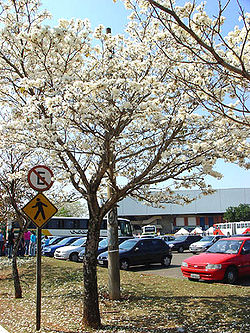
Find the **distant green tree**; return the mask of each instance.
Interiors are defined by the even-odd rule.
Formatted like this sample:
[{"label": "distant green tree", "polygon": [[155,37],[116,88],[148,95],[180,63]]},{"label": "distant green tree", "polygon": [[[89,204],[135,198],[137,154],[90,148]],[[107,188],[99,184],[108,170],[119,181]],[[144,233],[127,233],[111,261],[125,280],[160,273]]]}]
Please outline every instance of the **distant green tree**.
[{"label": "distant green tree", "polygon": [[224,219],[230,222],[237,221],[250,221],[250,205],[248,204],[240,204],[239,206],[235,207],[229,207],[226,211],[224,215]]}]

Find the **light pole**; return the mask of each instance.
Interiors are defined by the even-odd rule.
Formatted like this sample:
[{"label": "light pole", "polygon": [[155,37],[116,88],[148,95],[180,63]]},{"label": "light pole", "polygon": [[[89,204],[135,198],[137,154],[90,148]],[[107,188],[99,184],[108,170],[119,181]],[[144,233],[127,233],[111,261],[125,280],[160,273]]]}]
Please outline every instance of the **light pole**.
[{"label": "light pole", "polygon": [[[109,211],[108,216],[107,230],[108,232],[108,279],[109,293],[110,299],[115,300],[120,299],[120,267],[119,256],[118,233],[118,228],[117,209],[116,205]],[[112,190],[109,184],[108,187],[108,200],[112,195]]]}]

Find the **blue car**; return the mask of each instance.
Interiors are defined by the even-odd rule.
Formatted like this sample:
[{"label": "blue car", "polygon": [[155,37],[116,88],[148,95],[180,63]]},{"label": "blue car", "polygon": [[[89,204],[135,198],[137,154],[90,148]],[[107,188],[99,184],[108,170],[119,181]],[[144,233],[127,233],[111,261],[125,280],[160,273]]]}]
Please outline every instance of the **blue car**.
[{"label": "blue car", "polygon": [[[124,270],[128,270],[130,266],[145,265],[159,263],[168,268],[172,259],[172,255],[171,251],[169,247],[164,240],[157,238],[135,238],[124,241],[119,247],[120,268]],[[106,267],[108,266],[108,252],[104,252],[99,255],[97,259],[99,265]]]},{"label": "blue car", "polygon": [[[47,246],[55,245],[55,244],[59,243],[62,239],[66,238],[66,236],[49,236],[49,244]],[[42,242],[42,248],[46,247],[45,246],[45,239],[43,239]]]},{"label": "blue car", "polygon": [[57,244],[49,246],[43,248],[42,254],[46,256],[53,257],[56,250],[57,249],[61,247],[70,245],[80,237],[67,237],[62,239],[57,243]]},{"label": "blue car", "polygon": [[184,250],[188,250],[190,245],[195,242],[197,242],[203,238],[199,235],[181,235],[183,236],[179,236],[175,237],[175,240],[165,242],[168,244],[172,251],[177,251],[180,253],[184,252]]},{"label": "blue car", "polygon": [[[100,241],[98,245],[98,255],[106,251],[108,251],[108,239],[106,238]],[[126,240],[131,239],[131,237],[119,237],[118,239],[118,243],[119,245]],[[85,253],[85,248],[79,253],[78,258],[79,261],[83,261],[83,257]]]}]

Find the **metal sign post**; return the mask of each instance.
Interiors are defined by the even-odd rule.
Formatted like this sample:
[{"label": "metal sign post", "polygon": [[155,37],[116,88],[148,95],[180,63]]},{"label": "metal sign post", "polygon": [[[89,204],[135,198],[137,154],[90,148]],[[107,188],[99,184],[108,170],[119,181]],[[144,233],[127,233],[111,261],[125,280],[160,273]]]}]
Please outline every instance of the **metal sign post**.
[{"label": "metal sign post", "polygon": [[44,224],[57,212],[57,209],[41,192],[47,190],[52,186],[53,182],[52,180],[53,176],[52,171],[48,167],[39,165],[31,169],[28,174],[28,181],[30,186],[40,192],[31,200],[21,210],[37,225],[37,250],[36,273],[36,331],[39,331],[41,327],[41,229]]},{"label": "metal sign post", "polygon": [[36,330],[39,331],[41,326],[41,228],[39,227],[37,227],[37,254],[36,273]]}]

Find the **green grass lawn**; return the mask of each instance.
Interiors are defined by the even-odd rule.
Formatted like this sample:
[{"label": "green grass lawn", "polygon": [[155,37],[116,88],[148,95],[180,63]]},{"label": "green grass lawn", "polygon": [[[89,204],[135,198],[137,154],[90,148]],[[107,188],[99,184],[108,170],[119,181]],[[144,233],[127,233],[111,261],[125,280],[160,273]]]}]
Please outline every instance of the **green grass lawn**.
[{"label": "green grass lawn", "polygon": [[[165,278],[158,276],[132,272],[121,271],[121,289],[122,299],[118,301],[109,301],[108,294],[107,269],[98,268],[98,274],[100,297],[100,308],[103,327],[99,330],[91,332],[117,332],[123,333],[132,332],[157,332],[161,333],[170,332],[210,333],[214,332],[223,333],[240,332],[245,333],[250,332],[250,313],[249,309],[250,295],[248,286],[235,286],[218,283],[208,284],[173,278]],[[82,299],[83,293],[82,270],[82,264],[57,260],[42,257],[42,311],[41,332],[63,332],[67,333],[90,332],[82,327]],[[11,333],[23,333],[36,332],[36,289],[35,272],[36,266],[34,258],[19,260],[19,270],[23,291],[23,299],[14,299],[13,282],[11,276],[11,260],[0,257],[0,324]]]}]

